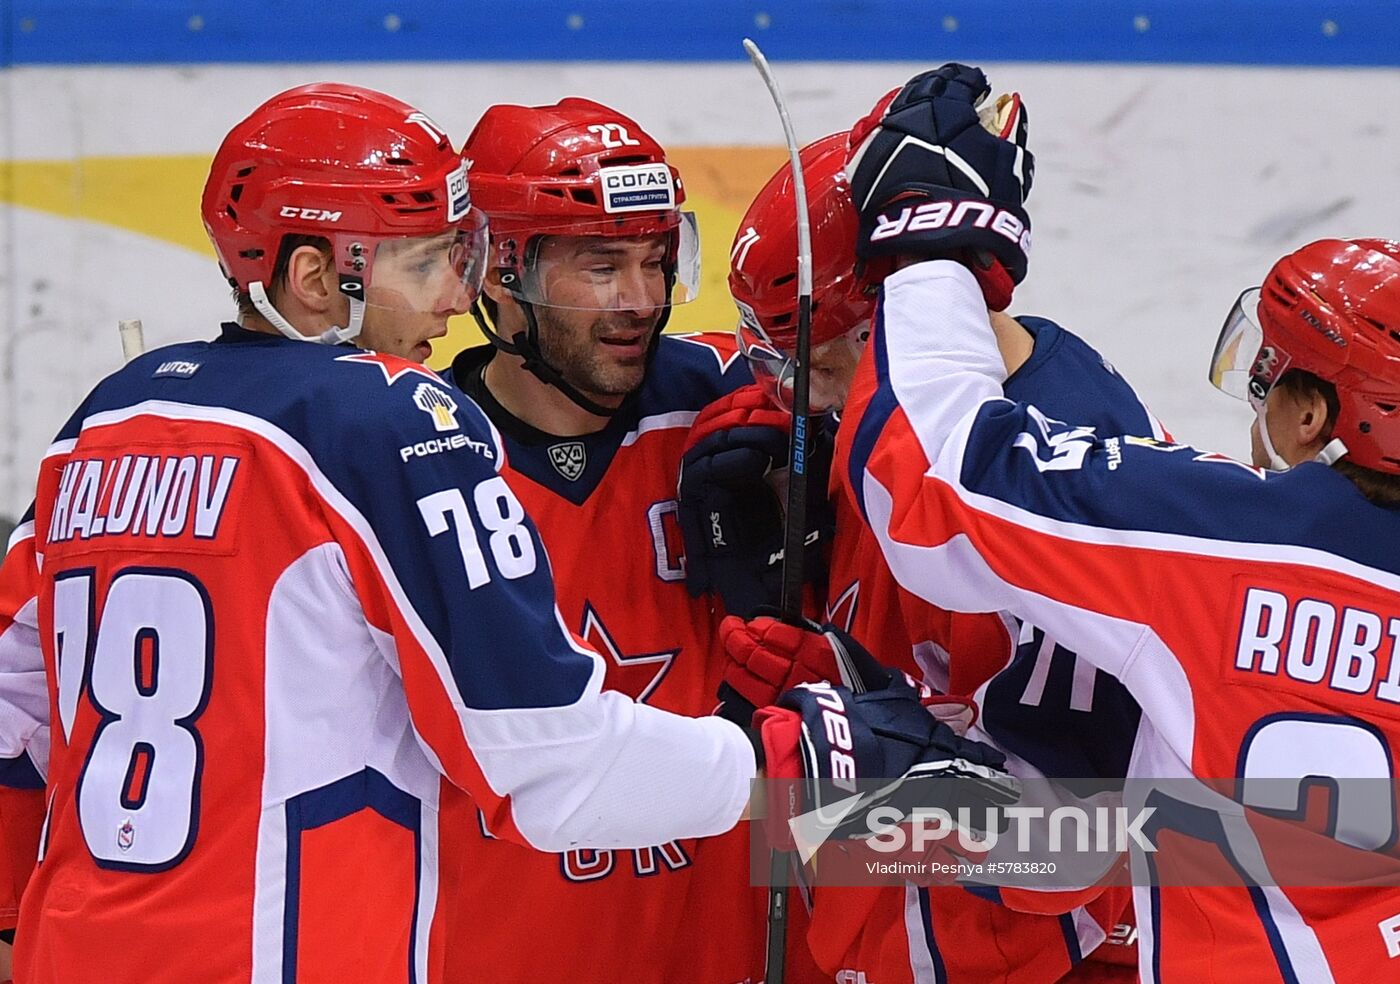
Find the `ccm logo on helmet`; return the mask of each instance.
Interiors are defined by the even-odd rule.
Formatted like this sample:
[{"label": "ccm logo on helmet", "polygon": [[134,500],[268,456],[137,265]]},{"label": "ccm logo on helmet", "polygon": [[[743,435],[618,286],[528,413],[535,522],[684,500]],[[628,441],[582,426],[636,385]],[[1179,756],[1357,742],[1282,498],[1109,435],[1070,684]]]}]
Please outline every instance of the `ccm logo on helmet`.
[{"label": "ccm logo on helmet", "polygon": [[829,683],[804,684],[814,695],[816,702],[822,709],[821,714],[826,736],[832,747],[830,752],[831,780],[833,784],[852,793],[856,791],[856,764],[851,752],[853,745],[850,725],[842,697],[834,691]]},{"label": "ccm logo on helmet", "polygon": [[1014,215],[984,202],[971,201],[951,202],[944,201],[905,207],[893,220],[881,214],[869,238],[871,243],[913,232],[933,231],[944,228],[968,225],[977,228],[988,228],[1020,246],[1023,251],[1030,252],[1030,235],[1023,222]]},{"label": "ccm logo on helmet", "polygon": [[337,222],[341,219],[343,212],[293,206],[283,206],[280,210],[279,215],[284,218],[294,218],[312,221]]}]

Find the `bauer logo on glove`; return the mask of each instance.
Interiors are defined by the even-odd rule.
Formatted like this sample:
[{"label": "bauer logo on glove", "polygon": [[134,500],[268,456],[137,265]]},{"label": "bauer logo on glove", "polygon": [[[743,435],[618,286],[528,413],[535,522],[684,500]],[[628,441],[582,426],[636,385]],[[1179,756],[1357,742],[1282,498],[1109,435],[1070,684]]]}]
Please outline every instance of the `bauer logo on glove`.
[{"label": "bauer logo on glove", "polygon": [[975,228],[987,228],[1017,244],[1025,251],[1029,251],[1029,231],[1018,217],[1007,211],[996,209],[984,202],[968,201],[955,202],[939,201],[915,206],[906,206],[891,218],[883,214],[879,216],[869,238],[872,243],[910,233],[929,232],[950,227],[969,226]]},{"label": "bauer logo on glove", "polygon": [[880,820],[911,817],[920,811],[941,810],[953,817],[965,809],[976,822],[1019,800],[1019,782],[1004,771],[1005,757],[991,746],[960,737],[931,713],[901,675],[891,675],[888,686],[861,694],[829,683],[805,684],[783,694],[776,706],[761,708],[752,719],[760,734],[768,776],[776,785],[770,796],[768,834],[775,845],[786,849],[799,841],[807,855],[827,839],[868,839],[881,831]]},{"label": "bauer logo on glove", "polygon": [[951,63],[921,74],[884,98],[851,130],[846,171],[861,224],[855,251],[866,262],[882,257],[947,258],[966,263],[978,279],[990,308],[1001,310],[1009,305],[1015,286],[1025,278],[1030,241],[1030,219],[1023,206],[1033,180],[1034,158],[1026,148],[1027,114],[1019,95],[1005,95],[983,107],[990,90],[985,75],[977,68]]}]

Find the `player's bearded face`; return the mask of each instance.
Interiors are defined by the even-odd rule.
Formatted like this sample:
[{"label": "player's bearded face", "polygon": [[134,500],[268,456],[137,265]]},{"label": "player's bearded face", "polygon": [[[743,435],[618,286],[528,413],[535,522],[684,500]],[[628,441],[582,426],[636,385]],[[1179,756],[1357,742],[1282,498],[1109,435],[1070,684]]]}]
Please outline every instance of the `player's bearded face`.
[{"label": "player's bearded face", "polygon": [[576,389],[596,397],[619,398],[637,388],[643,380],[652,335],[666,304],[665,239],[659,235],[629,239],[556,237],[541,244],[535,270],[542,301],[534,305],[539,331],[539,347],[546,360]]},{"label": "player's bearded face", "polygon": [[599,397],[622,397],[642,384],[646,368],[646,355],[659,313],[641,316],[623,312],[606,312],[540,307],[536,311],[539,328],[539,347],[546,361],[560,371],[570,385],[589,395]]}]

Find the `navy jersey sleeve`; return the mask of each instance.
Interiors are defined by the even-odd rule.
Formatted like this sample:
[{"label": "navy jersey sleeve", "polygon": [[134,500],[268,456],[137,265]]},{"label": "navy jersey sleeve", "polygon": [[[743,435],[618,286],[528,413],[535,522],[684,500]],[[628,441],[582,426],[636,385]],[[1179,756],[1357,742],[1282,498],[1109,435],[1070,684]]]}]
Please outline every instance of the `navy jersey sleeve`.
[{"label": "navy jersey sleeve", "polygon": [[409,372],[355,418],[349,443],[356,453],[324,466],[365,526],[360,536],[384,598],[414,722],[424,744],[451,779],[469,788],[492,819],[492,829],[543,848],[635,846],[722,832],[738,820],[754,770],[753,752],[741,730],[719,719],[688,719],[662,712],[603,689],[601,660],[570,635],[557,612],[548,557],[539,535],[503,475],[500,439],[474,403],[440,383]]},{"label": "navy jersey sleeve", "polygon": [[1078,336],[1052,321],[1035,317],[1021,317],[1016,320],[1034,337],[1034,348],[1028,360],[1006,379],[1003,387],[1006,398],[1021,403],[1033,404],[1052,417],[1095,428],[1101,435],[1127,434],[1158,438],[1166,437],[1163,428],[1136,391],[1099,352]]}]

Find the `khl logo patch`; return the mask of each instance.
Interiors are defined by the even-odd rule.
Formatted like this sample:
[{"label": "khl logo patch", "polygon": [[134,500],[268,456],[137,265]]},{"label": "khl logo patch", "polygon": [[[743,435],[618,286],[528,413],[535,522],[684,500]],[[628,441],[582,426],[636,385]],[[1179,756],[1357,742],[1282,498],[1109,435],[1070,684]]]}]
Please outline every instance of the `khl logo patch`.
[{"label": "khl logo patch", "polygon": [[582,474],[586,467],[586,449],[582,442],[575,441],[549,446],[548,452],[551,463],[561,476],[569,481],[577,480]]}]

